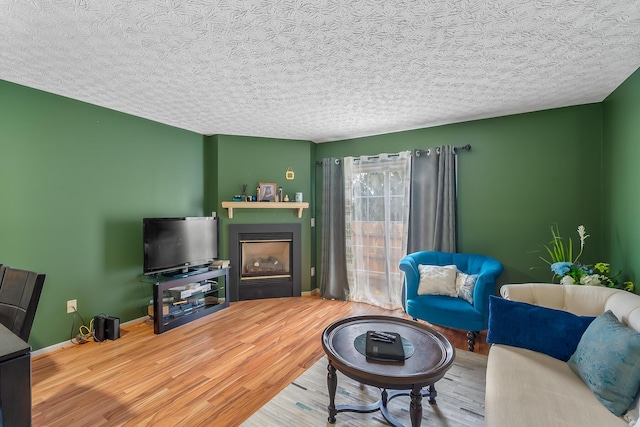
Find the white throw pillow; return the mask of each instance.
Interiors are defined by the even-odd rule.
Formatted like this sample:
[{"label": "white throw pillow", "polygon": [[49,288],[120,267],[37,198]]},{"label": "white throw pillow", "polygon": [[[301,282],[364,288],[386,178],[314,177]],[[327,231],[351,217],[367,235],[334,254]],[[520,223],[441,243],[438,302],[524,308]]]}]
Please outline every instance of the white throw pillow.
[{"label": "white throw pillow", "polygon": [[457,296],[463,299],[469,303],[469,304],[473,305],[473,294],[475,286],[478,276],[477,274],[468,274],[458,271],[456,279],[456,284]]},{"label": "white throw pillow", "polygon": [[418,295],[425,295],[429,294],[436,295],[445,295],[455,297],[457,297],[456,282],[457,269],[455,265],[440,266],[428,265],[419,265],[420,279],[418,290]]}]

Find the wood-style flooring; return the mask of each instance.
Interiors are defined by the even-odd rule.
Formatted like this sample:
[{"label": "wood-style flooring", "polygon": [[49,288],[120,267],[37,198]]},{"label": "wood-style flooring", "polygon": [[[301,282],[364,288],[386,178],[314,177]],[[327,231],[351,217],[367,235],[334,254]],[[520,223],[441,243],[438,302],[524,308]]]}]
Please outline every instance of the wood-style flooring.
[{"label": "wood-style flooring", "polygon": [[[364,314],[385,314],[408,317],[400,311],[390,311],[365,304],[326,300],[314,297],[253,300],[231,303],[230,307],[159,335],[154,335],[152,323],[144,322],[122,329],[120,339],[72,346],[34,358],[32,362],[32,406],[33,426],[237,426],[277,394],[323,355],[320,339],[323,330],[332,321],[348,316]],[[457,348],[467,349],[465,332],[439,328]],[[487,354],[486,336],[481,333],[475,351]]]}]

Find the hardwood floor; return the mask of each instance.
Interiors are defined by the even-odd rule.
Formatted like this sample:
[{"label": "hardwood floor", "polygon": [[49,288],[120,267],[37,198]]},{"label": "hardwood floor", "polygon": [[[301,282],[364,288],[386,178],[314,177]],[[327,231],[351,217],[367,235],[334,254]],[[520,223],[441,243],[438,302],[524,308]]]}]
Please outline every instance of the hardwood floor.
[{"label": "hardwood floor", "polygon": [[[34,358],[32,365],[33,426],[237,426],[308,368],[324,354],[320,342],[321,333],[329,323],[343,317],[362,314],[386,314],[408,317],[400,311],[391,311],[364,304],[325,300],[315,297],[253,300],[231,303],[230,307],[160,335],[154,335],[152,325],[147,322],[122,328],[120,339],[98,343],[91,342],[66,348]],[[456,348],[466,349],[466,336],[464,332],[439,328]],[[489,351],[482,334],[475,351],[485,354]]]}]

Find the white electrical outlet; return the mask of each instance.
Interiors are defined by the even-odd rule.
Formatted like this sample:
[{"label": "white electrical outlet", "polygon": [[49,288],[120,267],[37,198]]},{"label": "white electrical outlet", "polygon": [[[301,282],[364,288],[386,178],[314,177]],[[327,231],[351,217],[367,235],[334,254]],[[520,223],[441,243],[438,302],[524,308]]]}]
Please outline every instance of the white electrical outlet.
[{"label": "white electrical outlet", "polygon": [[67,313],[73,313],[78,310],[77,300],[75,299],[73,300],[68,300],[67,303]]},{"label": "white electrical outlet", "polygon": [[314,277],[315,275],[315,267],[311,267],[311,277]]}]

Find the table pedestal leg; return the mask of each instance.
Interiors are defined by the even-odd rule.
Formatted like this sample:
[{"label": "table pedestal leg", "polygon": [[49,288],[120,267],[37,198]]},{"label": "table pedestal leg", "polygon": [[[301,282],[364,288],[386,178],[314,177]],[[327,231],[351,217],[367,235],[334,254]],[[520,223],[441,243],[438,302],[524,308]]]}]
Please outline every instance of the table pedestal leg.
[{"label": "table pedestal leg", "polygon": [[429,384],[429,403],[431,404],[435,404],[436,402],[436,400],[437,392],[435,388],[435,384],[431,384],[430,386]]},{"label": "table pedestal leg", "polygon": [[421,425],[422,415],[422,403],[421,405],[422,398],[422,394],[421,387],[414,386],[411,391],[410,396],[411,401],[410,406],[410,415],[411,423],[412,427],[418,427]]},{"label": "table pedestal leg", "polygon": [[329,403],[328,410],[329,413],[328,422],[335,425],[337,411],[335,405],[335,398],[337,387],[337,379],[336,370],[333,366],[329,360],[329,362],[327,369],[328,370],[327,379],[328,392],[330,401]]},{"label": "table pedestal leg", "polygon": [[406,390],[393,390],[390,392],[385,389],[381,389],[381,399],[374,403],[369,405],[335,405],[335,398],[337,387],[337,379],[336,370],[329,361],[328,369],[327,382],[330,401],[328,408],[329,415],[328,420],[330,424],[335,424],[336,420],[336,414],[343,412],[369,413],[371,412],[380,411],[382,416],[391,426],[398,427],[402,427],[402,424],[395,419],[389,412],[388,407],[389,402],[399,396],[410,396],[410,405],[409,412],[412,427],[420,427],[423,413],[422,400],[423,397],[428,397],[429,403],[434,404],[437,394],[434,384],[429,385],[428,388],[423,390],[420,386],[414,385],[410,391]]}]

